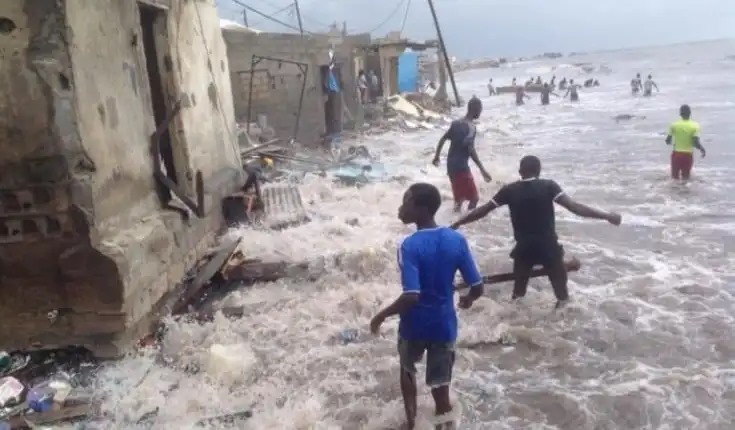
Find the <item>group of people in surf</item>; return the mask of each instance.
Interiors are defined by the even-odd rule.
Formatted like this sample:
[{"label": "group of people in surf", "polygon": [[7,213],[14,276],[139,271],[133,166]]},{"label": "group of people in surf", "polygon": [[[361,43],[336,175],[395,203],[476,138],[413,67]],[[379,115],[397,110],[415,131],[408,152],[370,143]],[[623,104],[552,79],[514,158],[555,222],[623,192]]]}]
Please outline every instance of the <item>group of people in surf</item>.
[{"label": "group of people in surf", "polygon": [[[527,90],[535,86],[540,95],[540,101],[542,105],[546,105],[550,104],[550,95],[561,97],[553,91],[556,89],[556,76],[553,76],[549,82],[543,82],[539,75],[535,80],[531,78],[522,85],[518,85],[515,76],[512,80],[511,86],[514,90],[516,105],[521,105],[525,104],[525,100],[530,99]],[[559,90],[568,90],[563,97],[569,96],[571,101],[575,102],[579,100],[579,89],[583,87],[588,88],[597,87],[601,85],[597,79],[592,78],[586,79],[582,85],[575,83],[574,79],[567,80],[564,76],[558,86]],[[641,91],[645,97],[651,96],[654,88],[658,93],[659,89],[650,73],[645,81],[642,80],[639,72],[631,81],[631,91],[633,95],[638,95]],[[493,79],[489,78],[488,86],[489,95],[497,95],[498,92],[493,83]]]},{"label": "group of people in surf", "polygon": [[[550,104],[550,95],[561,97],[553,91],[557,88],[556,79],[554,75],[549,82],[543,82],[539,75],[535,80],[531,78],[523,85],[518,85],[516,78],[513,78],[511,85],[515,94],[516,102],[519,106],[525,104],[525,100],[530,98],[527,91],[532,88],[536,91],[540,93],[540,101],[542,105],[546,105]],[[579,89],[583,87],[588,88],[600,86],[599,80],[593,78],[587,79],[582,85],[575,83],[574,79],[568,79],[564,76],[558,85],[559,90],[568,90],[563,97],[569,96],[571,101],[575,102],[579,100]],[[490,78],[488,84],[489,95],[497,95],[498,92],[493,83],[493,79]]]},{"label": "group of people in surf", "polygon": [[[408,429],[414,429],[417,411],[416,364],[427,354],[425,378],[435,403],[435,414],[439,417],[436,429],[454,429],[449,390],[455,358],[455,345],[458,329],[454,298],[454,276],[459,271],[470,292],[459,298],[458,307],[468,309],[484,292],[484,282],[464,236],[455,231],[462,226],[480,220],[502,206],[509,206],[511,225],[516,243],[510,255],[513,262],[513,280],[512,300],[524,298],[533,266],[543,266],[553,289],[557,310],[569,302],[567,271],[563,261],[564,250],[558,240],[555,225],[555,203],[580,217],[603,220],[615,226],[621,225],[622,215],[588,206],[573,199],[555,181],[541,177],[541,160],[530,154],[520,160],[518,181],[502,186],[492,198],[478,207],[480,198],[469,164],[471,158],[487,183],[493,179],[480,159],[475,148],[476,122],[482,113],[482,102],[474,96],[468,103],[466,116],[452,123],[437,145],[432,162],[439,167],[444,144],[450,142],[446,165],[454,201],[454,212],[459,213],[466,201],[469,212],[447,227],[438,225],[434,217],[441,205],[441,196],[436,186],[426,183],[415,183],[406,190],[397,216],[404,224],[415,224],[416,230],[399,244],[397,256],[403,293],[370,321],[370,329],[373,334],[379,333],[381,325],[389,317],[399,314],[398,351],[400,366],[400,383]],[[699,125],[691,119],[691,107],[683,104],[680,108],[680,119],[671,124],[665,142],[673,147],[671,158],[671,177],[688,179],[692,165],[692,152],[696,147],[705,157],[705,150],[699,140]]]}]

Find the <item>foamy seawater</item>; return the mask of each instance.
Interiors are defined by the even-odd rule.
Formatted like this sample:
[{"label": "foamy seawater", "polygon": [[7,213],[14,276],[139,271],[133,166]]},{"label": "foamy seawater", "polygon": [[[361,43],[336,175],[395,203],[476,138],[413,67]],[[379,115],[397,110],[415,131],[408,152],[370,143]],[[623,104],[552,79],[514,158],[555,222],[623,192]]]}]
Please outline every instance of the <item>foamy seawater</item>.
[{"label": "foamy seawater", "polygon": [[[583,261],[582,270],[569,276],[573,303],[561,313],[552,312],[554,297],[546,279],[533,280],[523,303],[510,304],[510,284],[492,285],[471,310],[459,312],[460,329],[453,387],[455,399],[462,405],[462,429],[733,429],[735,420],[735,256],[735,152],[731,139],[735,133],[735,62],[725,57],[735,54],[733,41],[609,53],[513,65],[508,68],[468,72],[458,75],[462,96],[484,96],[489,76],[500,86],[516,75],[520,81],[544,71],[581,80],[588,76],[572,63],[591,62],[610,72],[593,74],[603,86],[581,91],[579,104],[557,99],[543,108],[535,97],[524,107],[514,107],[512,96],[486,98],[477,150],[496,180],[479,184],[483,200],[490,198],[502,182],[515,181],[518,159],[527,153],[542,158],[544,176],[554,179],[577,200],[624,214],[620,228],[557,211],[559,236],[567,252]],[[301,261],[325,255],[323,275],[316,281],[283,280],[242,289],[229,295],[220,305],[243,305],[246,316],[232,321],[219,315],[211,324],[173,323],[162,347],[165,363],[151,353],[122,360],[103,369],[97,381],[107,417],[101,428],[193,429],[201,418],[249,408],[254,416],[233,426],[244,429],[395,429],[403,420],[396,348],[397,318],[385,322],[381,336],[372,337],[367,329],[370,318],[400,293],[395,257],[396,242],[411,230],[395,217],[404,189],[413,181],[428,181],[439,186],[445,200],[437,219],[442,223],[451,222],[451,192],[443,170],[429,165],[440,131],[407,134],[393,133],[361,141],[386,163],[395,180],[354,189],[333,184],[315,175],[305,177],[300,189],[314,222],[279,232],[242,229],[229,233],[242,236],[249,258]],[[662,140],[681,103],[690,103],[709,153],[706,159],[695,159],[694,178],[687,186],[668,180],[668,149]],[[507,209],[463,229],[483,272],[508,271],[512,240]],[[653,74],[662,92],[649,99],[630,97],[629,82],[634,73]],[[351,327],[359,330],[357,341],[343,346],[338,333]],[[419,389],[424,407],[431,408],[421,369]],[[625,112],[647,117],[616,123],[611,117]],[[512,347],[495,344],[506,333],[518,341]],[[157,417],[144,424],[139,417],[158,408]]]}]

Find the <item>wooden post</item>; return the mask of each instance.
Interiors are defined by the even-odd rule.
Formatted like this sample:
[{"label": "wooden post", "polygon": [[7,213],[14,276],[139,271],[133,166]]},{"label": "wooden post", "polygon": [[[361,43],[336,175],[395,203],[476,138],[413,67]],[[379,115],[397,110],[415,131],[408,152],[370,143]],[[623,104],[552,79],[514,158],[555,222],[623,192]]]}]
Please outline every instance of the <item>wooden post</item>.
[{"label": "wooden post", "polygon": [[461,106],[461,103],[454,76],[451,66],[451,62],[448,55],[442,34],[439,25],[438,20],[435,9],[433,4],[433,0],[428,0],[428,1],[435,25],[440,45],[441,50],[441,54],[444,58],[447,69],[453,89],[456,101],[456,106]]}]

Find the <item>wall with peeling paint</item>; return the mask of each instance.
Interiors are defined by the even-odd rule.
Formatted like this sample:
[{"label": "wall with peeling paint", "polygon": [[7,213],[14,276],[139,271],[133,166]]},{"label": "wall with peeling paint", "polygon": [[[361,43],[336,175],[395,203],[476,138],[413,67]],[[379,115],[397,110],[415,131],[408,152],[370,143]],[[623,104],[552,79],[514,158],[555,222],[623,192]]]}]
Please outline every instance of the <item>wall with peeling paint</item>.
[{"label": "wall with peeling paint", "polygon": [[167,101],[185,100],[185,107],[172,125],[178,183],[191,195],[195,171],[203,172],[207,205],[206,218],[185,220],[180,213],[164,208],[154,181],[150,137],[155,127],[137,0],[3,0],[0,4],[0,287],[0,348],[50,347],[71,344],[86,345],[101,355],[117,355],[146,328],[152,307],[210,247],[222,222],[219,201],[241,181],[226,50],[213,0],[157,0],[165,9],[165,24],[159,35],[169,56],[161,59]]}]

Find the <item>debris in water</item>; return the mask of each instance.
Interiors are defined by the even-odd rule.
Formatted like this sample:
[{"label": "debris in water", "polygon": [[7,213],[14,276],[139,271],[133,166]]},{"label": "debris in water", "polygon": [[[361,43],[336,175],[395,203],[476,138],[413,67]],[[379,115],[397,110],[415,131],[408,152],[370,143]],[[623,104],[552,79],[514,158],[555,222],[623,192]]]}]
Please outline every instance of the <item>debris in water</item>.
[{"label": "debris in water", "polygon": [[66,375],[61,375],[37,384],[30,389],[26,397],[26,402],[29,408],[36,412],[46,412],[54,408],[54,405],[63,405],[72,390],[72,386],[69,379]]},{"label": "debris in water", "polygon": [[13,377],[5,377],[0,380],[0,407],[12,406],[18,404],[23,400],[23,396],[25,392],[25,386],[17,379]]},{"label": "debris in water", "polygon": [[359,333],[357,329],[345,329],[340,332],[338,337],[341,343],[344,345],[355,342],[359,338]]},{"label": "debris in water", "polygon": [[502,345],[511,346],[517,344],[517,339],[511,334],[507,332],[503,334],[502,334],[498,341],[498,343]]}]

